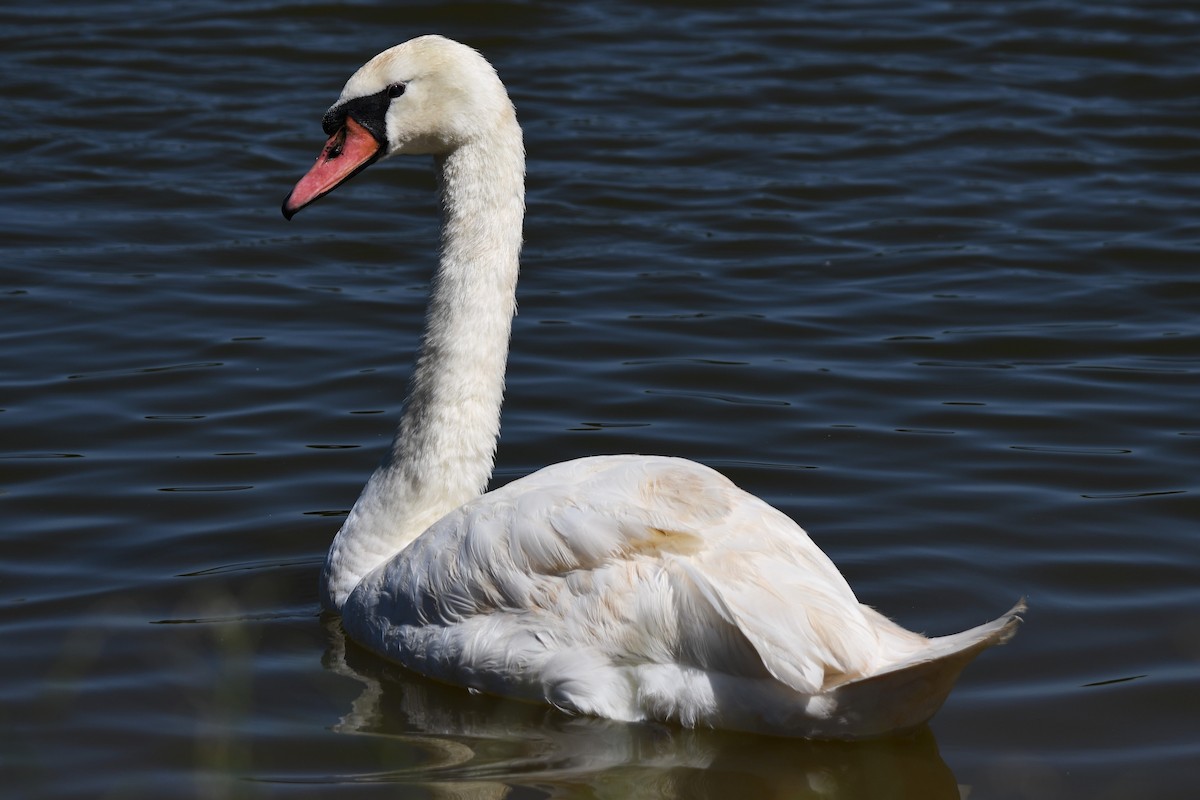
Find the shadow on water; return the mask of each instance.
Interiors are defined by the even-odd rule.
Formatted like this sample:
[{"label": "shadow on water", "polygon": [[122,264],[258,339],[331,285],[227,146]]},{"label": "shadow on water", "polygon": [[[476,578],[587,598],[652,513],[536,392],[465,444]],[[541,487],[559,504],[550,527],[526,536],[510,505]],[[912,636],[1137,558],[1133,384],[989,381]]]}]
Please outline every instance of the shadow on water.
[{"label": "shadow on water", "polygon": [[933,733],[925,726],[909,736],[859,743],[812,742],[647,724],[628,724],[566,714],[556,709],[467,692],[432,681],[384,661],[347,640],[336,618],[325,618],[328,644],[322,663],[334,673],[360,681],[364,689],[333,728],[336,733],[390,740],[395,767],[359,773],[311,776],[315,783],[387,783],[423,789],[438,797],[552,796],[587,786],[598,797],[704,798],[734,796],[808,798],[918,798],[936,800],[961,797],[955,777],[940,755]]}]

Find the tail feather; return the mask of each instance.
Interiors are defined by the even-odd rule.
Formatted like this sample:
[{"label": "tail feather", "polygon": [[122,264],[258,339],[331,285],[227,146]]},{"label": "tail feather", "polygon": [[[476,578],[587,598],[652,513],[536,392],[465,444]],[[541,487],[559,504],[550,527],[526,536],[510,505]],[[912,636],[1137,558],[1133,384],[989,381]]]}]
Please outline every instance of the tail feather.
[{"label": "tail feather", "polygon": [[1014,636],[1022,620],[1021,616],[1028,608],[1025,598],[1021,598],[1015,606],[999,618],[959,633],[929,639],[927,647],[892,665],[883,671],[863,680],[870,680],[892,672],[928,662],[933,662],[949,659],[957,662],[961,659],[964,666],[982,651],[992,646],[1004,644]]},{"label": "tail feather", "polygon": [[1005,643],[1015,634],[1027,606],[1023,597],[1011,610],[997,619],[960,633],[929,639],[927,647],[872,675],[852,679],[829,690],[841,713],[853,721],[854,733],[844,738],[864,738],[914,728],[928,721],[944,703],[961,671],[982,651],[992,646]]}]

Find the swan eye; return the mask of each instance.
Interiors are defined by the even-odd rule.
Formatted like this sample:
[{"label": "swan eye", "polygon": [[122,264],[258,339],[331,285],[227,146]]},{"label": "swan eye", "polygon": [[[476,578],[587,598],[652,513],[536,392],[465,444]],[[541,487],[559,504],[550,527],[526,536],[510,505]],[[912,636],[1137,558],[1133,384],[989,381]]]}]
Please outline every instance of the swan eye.
[{"label": "swan eye", "polygon": [[389,98],[395,98],[404,94],[406,86],[403,82],[390,85],[387,89],[387,94]]}]

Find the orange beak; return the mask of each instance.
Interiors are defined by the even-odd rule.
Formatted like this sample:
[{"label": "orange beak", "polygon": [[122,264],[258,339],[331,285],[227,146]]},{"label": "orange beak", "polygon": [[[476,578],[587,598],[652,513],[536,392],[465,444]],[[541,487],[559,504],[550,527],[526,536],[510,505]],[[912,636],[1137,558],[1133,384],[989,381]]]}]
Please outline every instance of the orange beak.
[{"label": "orange beak", "polygon": [[371,133],[351,117],[347,116],[344,125],[328,139],[320,155],[312,167],[298,182],[283,202],[282,213],[288,221],[299,211],[353,177],[382,156],[385,147]]}]

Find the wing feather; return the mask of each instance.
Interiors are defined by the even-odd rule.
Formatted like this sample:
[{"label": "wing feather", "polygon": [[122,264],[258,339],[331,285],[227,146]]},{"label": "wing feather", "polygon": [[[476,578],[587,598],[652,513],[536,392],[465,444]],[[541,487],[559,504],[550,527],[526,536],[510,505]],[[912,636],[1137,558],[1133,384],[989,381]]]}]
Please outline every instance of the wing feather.
[{"label": "wing feather", "polygon": [[[790,519],[736,487],[720,474],[692,462],[666,458],[598,457],[555,465],[474,500],[440,520],[389,564],[366,577],[351,597],[353,604],[373,603],[369,615],[380,627],[441,627],[441,632],[410,632],[396,641],[422,642],[424,671],[464,673],[480,684],[483,674],[510,669],[513,658],[526,665],[542,663],[544,691],[561,705],[564,691],[551,677],[569,663],[608,664],[610,669],[633,664],[677,664],[755,678],[771,676],[801,692],[818,692],[829,676],[865,669],[875,646],[874,636],[850,588],[829,560]],[[604,685],[622,683],[611,675]]]}]

